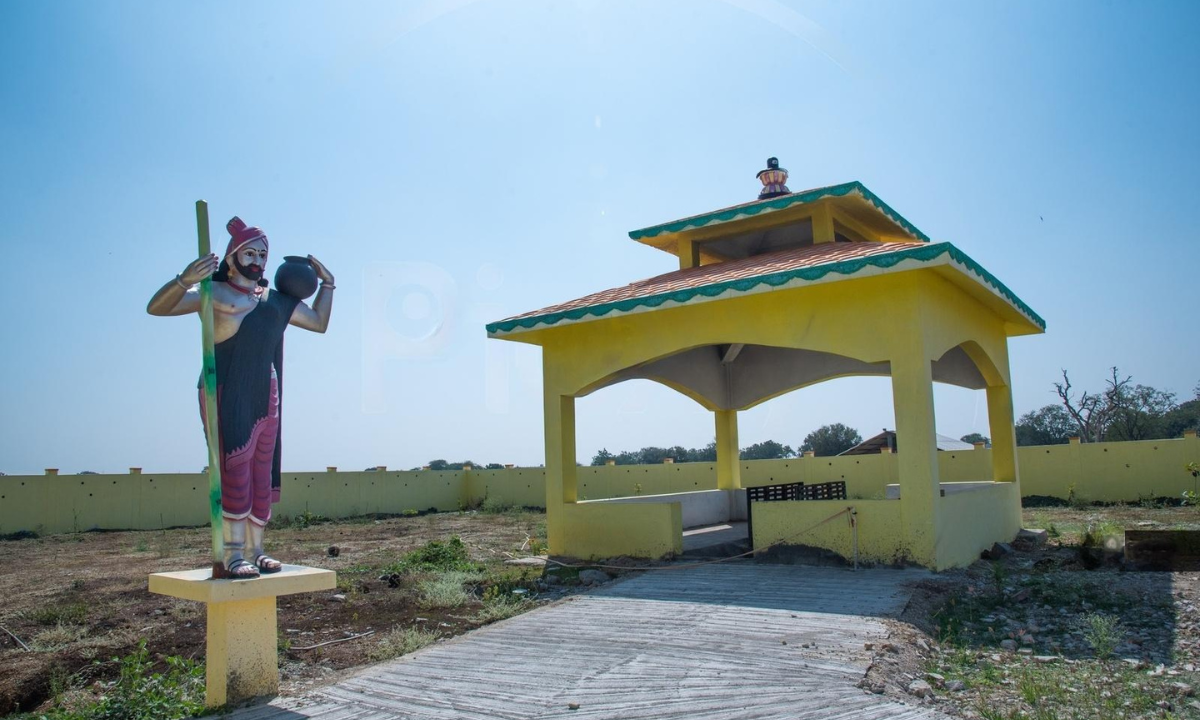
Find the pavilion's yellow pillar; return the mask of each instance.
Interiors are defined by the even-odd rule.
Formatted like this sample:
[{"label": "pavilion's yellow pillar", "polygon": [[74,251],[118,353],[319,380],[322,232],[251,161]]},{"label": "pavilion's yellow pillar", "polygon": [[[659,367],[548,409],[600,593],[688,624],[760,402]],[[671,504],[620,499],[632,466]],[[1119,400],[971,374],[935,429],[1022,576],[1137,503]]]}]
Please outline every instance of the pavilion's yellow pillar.
[{"label": "pavilion's yellow pillar", "polygon": [[740,475],[740,453],[738,441],[737,410],[716,410],[715,414],[716,424],[716,452],[717,488],[728,490],[741,488]]},{"label": "pavilion's yellow pillar", "polygon": [[1020,528],[1023,524],[1015,432],[1013,404],[1010,387],[1005,385],[988,386],[986,391],[988,405],[989,425],[992,441],[992,464],[993,480],[999,482],[1010,482],[1014,484],[1016,501],[1006,510],[1012,515],[1011,520],[1014,527]]},{"label": "pavilion's yellow pillar", "polygon": [[997,482],[1018,482],[1014,415],[1011,391],[1008,386],[988,386],[986,392],[992,448],[992,462],[993,480]]},{"label": "pavilion's yellow pillar", "polygon": [[940,495],[931,366],[920,343],[910,343],[891,361],[893,395],[897,437],[897,458],[902,528],[906,546],[914,561],[933,568],[937,567],[937,539],[940,533]]},{"label": "pavilion's yellow pillar", "polygon": [[573,397],[562,395],[548,386],[545,390],[544,406],[546,447],[545,458],[547,529],[549,550],[551,554],[561,553],[566,531],[564,519],[564,505],[577,501],[577,484],[575,438],[575,406]]}]

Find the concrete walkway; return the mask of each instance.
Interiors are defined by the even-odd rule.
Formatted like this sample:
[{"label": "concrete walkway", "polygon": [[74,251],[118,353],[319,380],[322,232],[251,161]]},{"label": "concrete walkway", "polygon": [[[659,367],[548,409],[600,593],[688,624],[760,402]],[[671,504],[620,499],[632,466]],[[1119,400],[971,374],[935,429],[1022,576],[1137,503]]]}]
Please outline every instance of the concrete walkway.
[{"label": "concrete walkway", "polygon": [[485,719],[682,719],[943,720],[946,716],[932,710],[902,705],[856,688],[870,661],[863,642],[879,642],[887,633],[878,617],[901,612],[909,596],[901,584],[925,575],[921,571],[865,570],[857,573],[842,569],[733,562],[684,569],[648,572],[531,612],[365,670],[351,678],[298,698],[288,698],[230,715],[237,720],[381,720],[385,718]]}]

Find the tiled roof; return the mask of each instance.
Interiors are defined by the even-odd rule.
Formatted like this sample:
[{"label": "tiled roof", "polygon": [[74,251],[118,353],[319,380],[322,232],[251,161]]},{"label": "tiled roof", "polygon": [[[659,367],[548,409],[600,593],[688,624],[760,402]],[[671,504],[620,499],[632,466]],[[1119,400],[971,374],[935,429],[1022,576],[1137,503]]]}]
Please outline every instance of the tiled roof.
[{"label": "tiled roof", "polygon": [[748,202],[719,210],[629,232],[629,237],[637,241],[667,233],[672,233],[727,222],[741,218],[780,210],[797,205],[809,203],[828,197],[859,196],[911,236],[925,242],[931,240],[927,236],[858,181],[797,192],[775,198]]},{"label": "tiled roof", "polygon": [[830,273],[852,275],[867,267],[890,268],[907,259],[925,263],[947,254],[951,260],[965,267],[1043,329],[1045,322],[992,275],[949,243],[928,244],[923,242],[856,242],[852,243],[825,243],[777,251],[719,263],[675,271],[506,319],[486,326],[489,334],[502,334],[560,322],[627,312],[642,307],[658,307],[667,302],[682,304],[698,298],[711,298],[726,292],[748,292],[762,285],[777,287],[790,283],[815,281]]}]

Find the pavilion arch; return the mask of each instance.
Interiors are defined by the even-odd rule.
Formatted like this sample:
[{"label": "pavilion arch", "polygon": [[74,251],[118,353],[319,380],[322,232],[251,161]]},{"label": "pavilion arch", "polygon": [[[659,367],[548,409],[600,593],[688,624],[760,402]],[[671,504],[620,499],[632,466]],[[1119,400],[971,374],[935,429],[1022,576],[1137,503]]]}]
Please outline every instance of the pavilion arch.
[{"label": "pavilion arch", "polygon": [[[1008,367],[1003,368],[993,360],[989,353],[977,342],[973,340],[963,342],[947,351],[947,353],[959,350],[965,354],[973,363],[984,380],[987,386],[995,386],[1008,385]],[[1002,361],[1003,366],[1007,366],[1007,358]]]},{"label": "pavilion arch", "polygon": [[[573,397],[582,397],[603,388],[632,379],[652,380],[673,389],[694,400],[707,410],[745,410],[790,392],[837,378],[865,376],[891,377],[890,361],[867,362],[842,354],[806,348],[728,342],[694,346],[670,353],[612,372],[574,393]],[[983,389],[990,384],[1001,384],[998,372],[978,343],[950,348],[931,364],[932,380],[971,389]]]},{"label": "pavilion arch", "polygon": [[960,353],[967,357],[976,369],[984,383],[979,389],[985,389],[988,411],[989,432],[992,439],[992,482],[1013,482],[1019,493],[1019,479],[1016,454],[1015,423],[1009,379],[1010,375],[1006,343],[994,344],[996,357],[985,349],[984,344],[973,340],[966,340],[946,351],[943,357],[951,353]]},{"label": "pavilion arch", "polygon": [[[669,370],[661,377],[672,382],[679,382],[674,376],[679,374],[678,362],[682,359],[706,365],[723,361],[730,355],[729,363],[737,361],[745,348],[750,348],[755,362],[771,364],[772,358],[761,357],[763,349],[777,353],[787,351],[808,355],[809,360],[824,356],[837,361],[840,375],[887,375],[886,351],[875,345],[846,345],[829,338],[805,338],[801,340],[771,332],[727,333],[727,326],[706,333],[700,342],[693,332],[676,342],[673,338],[639,335],[630,338],[624,333],[602,333],[609,347],[587,347],[581,344],[564,353],[574,366],[567,373],[558,373],[556,385],[562,393],[580,397],[611,384],[636,377],[645,377],[659,370]],[[685,327],[693,323],[690,312],[681,315],[679,324]],[[836,375],[831,373],[817,379],[795,384],[794,388]],[[613,352],[611,345],[621,345],[619,352]],[[585,369],[580,362],[585,358],[589,364]],[[778,357],[773,364],[780,364]]]}]

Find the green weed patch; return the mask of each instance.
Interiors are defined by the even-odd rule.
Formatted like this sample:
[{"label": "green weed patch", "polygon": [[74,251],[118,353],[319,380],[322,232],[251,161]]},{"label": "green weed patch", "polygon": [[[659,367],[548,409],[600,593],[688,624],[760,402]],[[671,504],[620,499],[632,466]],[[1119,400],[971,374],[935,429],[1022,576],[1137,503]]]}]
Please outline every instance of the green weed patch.
[{"label": "green weed patch", "polygon": [[120,664],[119,677],[104,688],[99,699],[82,701],[68,705],[57,701],[51,710],[36,716],[24,716],[29,720],[104,720],[180,720],[204,714],[205,672],[203,664],[177,657],[166,658],[167,670],[161,673],[151,672],[153,664],[143,639],[135,652],[121,659],[113,658],[112,662]]}]

